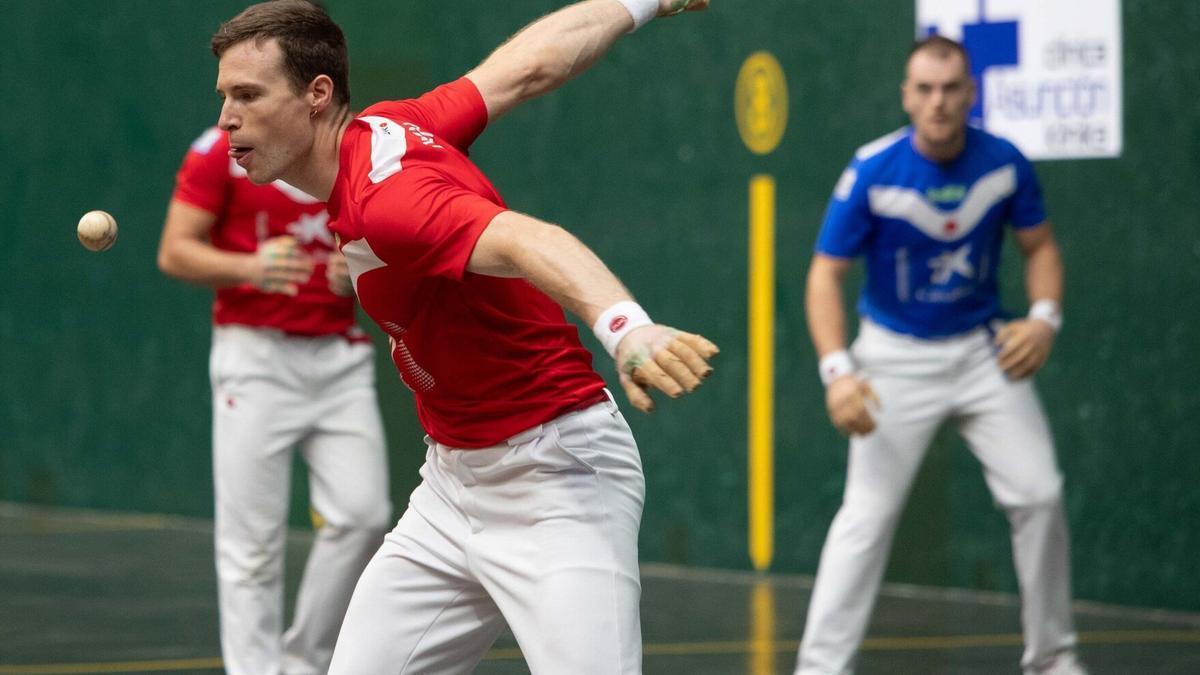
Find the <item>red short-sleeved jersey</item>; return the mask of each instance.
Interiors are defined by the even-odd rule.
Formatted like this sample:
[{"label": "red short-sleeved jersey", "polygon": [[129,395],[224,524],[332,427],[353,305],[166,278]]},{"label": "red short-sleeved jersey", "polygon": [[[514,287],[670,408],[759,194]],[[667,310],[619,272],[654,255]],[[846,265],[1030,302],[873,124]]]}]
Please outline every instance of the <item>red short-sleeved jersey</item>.
[{"label": "red short-sleeved jersey", "polygon": [[604,383],[591,367],[591,357],[557,303],[525,281],[467,273],[465,268],[478,237],[495,216],[507,208],[484,174],[466,156],[466,150],[487,124],[487,109],[478,91],[468,79],[460,79],[415,99],[380,103],[367,109],[347,128],[341,144],[339,171],[329,203],[333,230],[340,235],[362,307],[391,337],[393,359],[405,383],[415,392],[420,420],[432,439],[455,448],[483,448],[568,411],[602,399]]},{"label": "red short-sleeved jersey", "polygon": [[334,246],[334,239],[328,228],[328,216],[324,203],[281,181],[262,186],[251,183],[244,170],[230,158],[227,134],[212,127],[193,143],[177,174],[174,198],[219,216],[211,232],[211,244],[222,250],[248,253],[256,251],[260,242],[270,237],[292,235],[317,264],[314,273],[294,297],[276,293],[265,293],[249,284],[217,289],[214,305],[214,323],[275,328],[291,334],[312,336],[354,333],[354,300],[331,293],[325,275],[325,265]]}]

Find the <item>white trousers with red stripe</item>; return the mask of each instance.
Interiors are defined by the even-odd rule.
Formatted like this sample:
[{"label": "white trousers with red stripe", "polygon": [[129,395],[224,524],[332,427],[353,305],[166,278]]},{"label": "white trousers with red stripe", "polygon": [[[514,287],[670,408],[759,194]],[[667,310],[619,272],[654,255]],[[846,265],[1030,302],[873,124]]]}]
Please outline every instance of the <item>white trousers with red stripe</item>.
[{"label": "white trousers with red stripe", "polygon": [[523,432],[496,446],[478,450],[455,449],[430,441],[422,482],[412,495],[408,509],[365,570],[353,595],[338,641],[330,672],[335,675],[392,674],[432,675],[471,672],[508,622],[534,675],[612,675],[641,673],[640,598],[637,539],[644,498],[644,480],[636,443],[615,404],[609,400]]},{"label": "white trousers with red stripe", "polygon": [[1027,668],[1052,661],[1058,653],[1074,649],[1076,637],[1070,612],[1071,596],[1067,529],[1061,501],[1062,482],[1046,417],[1030,380],[1011,382],[997,365],[988,333],[984,330],[944,340],[922,340],[896,334],[864,320],[852,349],[861,374],[868,380],[880,399],[876,430],[869,435],[852,437],[843,503],[832,524],[822,552],[796,669],[797,675],[840,675],[851,673],[878,592],[895,530],[917,470],[938,427],[952,419],[983,467],[988,490],[1010,521],[1013,553],[1021,594],[1025,650],[1021,664]]},{"label": "white trousers with red stripe", "polygon": [[[391,517],[383,433],[374,387],[374,363],[370,344],[353,344],[341,337],[308,338],[287,336],[277,331],[237,326],[216,327],[209,366],[213,390],[213,465],[215,485],[215,536],[222,651],[226,671],[232,675],[314,675],[326,672],[343,614],[360,572],[380,542]],[[308,466],[311,504],[320,521],[297,597],[292,625],[284,632],[283,574],[293,450],[299,450]]]}]

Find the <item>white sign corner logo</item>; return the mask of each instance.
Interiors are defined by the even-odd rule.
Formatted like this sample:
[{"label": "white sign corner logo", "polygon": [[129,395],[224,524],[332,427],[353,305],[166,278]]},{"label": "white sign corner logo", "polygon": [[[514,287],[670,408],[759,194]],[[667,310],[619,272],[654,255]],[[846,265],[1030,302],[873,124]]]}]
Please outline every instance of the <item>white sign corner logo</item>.
[{"label": "white sign corner logo", "polygon": [[1120,156],[1122,145],[1122,64],[1120,0],[916,0],[917,36],[922,37],[935,33],[961,41],[972,58],[972,73],[980,85],[980,96],[970,117],[990,132],[1011,140],[1031,159],[1076,159]]}]

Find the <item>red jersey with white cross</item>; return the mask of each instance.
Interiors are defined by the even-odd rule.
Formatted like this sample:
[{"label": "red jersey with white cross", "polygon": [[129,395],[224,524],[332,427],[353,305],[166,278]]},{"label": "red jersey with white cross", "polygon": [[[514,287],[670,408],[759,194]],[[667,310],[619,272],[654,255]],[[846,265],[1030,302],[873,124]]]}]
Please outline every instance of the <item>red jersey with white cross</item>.
[{"label": "red jersey with white cross", "polygon": [[177,174],[174,198],[219,216],[211,231],[211,242],[217,249],[252,254],[263,240],[276,236],[291,235],[316,264],[312,276],[300,286],[297,296],[263,292],[250,283],[217,289],[213,312],[214,324],[237,324],[278,329],[290,334],[310,336],[341,334],[356,337],[358,332],[354,324],[354,299],[334,294],[329,288],[325,273],[328,257],[334,249],[334,239],[328,228],[329,217],[324,204],[300,190],[280,181],[265,185],[255,185],[229,155],[228,135],[212,127],[193,143]]},{"label": "red jersey with white cross", "polygon": [[419,417],[427,433],[438,442],[457,448],[484,448],[576,408],[604,399],[604,382],[591,368],[591,354],[581,345],[576,328],[566,321],[561,306],[524,280],[475,275],[465,270],[476,241],[493,217],[508,209],[490,182],[466,156],[467,149],[487,124],[487,109],[476,87],[464,77],[415,99],[380,103],[366,109],[348,127],[341,143],[339,171],[328,205],[363,308],[391,338],[393,359],[405,383],[415,392]]}]

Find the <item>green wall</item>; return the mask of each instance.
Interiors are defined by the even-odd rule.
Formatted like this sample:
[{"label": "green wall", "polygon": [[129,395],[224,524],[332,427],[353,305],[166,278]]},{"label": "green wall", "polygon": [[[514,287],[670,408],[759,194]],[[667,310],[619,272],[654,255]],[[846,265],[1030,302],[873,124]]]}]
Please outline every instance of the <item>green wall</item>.
[{"label": "green wall", "polygon": [[[723,346],[717,374],[696,396],[662,405],[655,416],[629,415],[643,450],[649,491],[642,538],[643,559],[746,569],[746,404],[747,182],[757,172],[777,179],[777,571],[811,573],[842,490],[845,444],[829,426],[802,315],[803,278],[824,205],[836,177],[857,146],[904,123],[896,90],[913,23],[911,3],[888,0],[839,4],[806,0],[718,1],[708,14],[657,22],[625,41],[580,81],[501,120],[472,151],[513,207],[563,224],[596,249],[658,320],[704,333]],[[1,0],[11,35],[0,47],[0,155],[4,288],[0,305],[0,500],[206,516],[211,514],[207,364],[209,293],[161,278],[153,261],[177,163],[187,144],[216,117],[215,64],[205,45],[215,26],[243,6],[234,1],[126,0],[105,5],[62,0]],[[1133,605],[1200,610],[1200,580],[1192,572],[1200,553],[1199,299],[1200,67],[1200,5],[1186,0],[1124,2],[1126,150],[1120,159],[1038,164],[1067,265],[1066,327],[1039,384],[1059,443],[1073,538],[1077,597]],[[356,104],[407,96],[464,73],[523,22],[558,5],[546,0],[430,2],[329,0],[351,43]],[[1014,591],[1005,519],[993,509],[976,462],[949,432],[935,444],[906,515],[888,576],[893,580]],[[777,151],[763,158],[745,151],[733,123],[733,83],[742,60],[761,48],[775,54],[787,73],[791,103],[788,133]],[[399,506],[413,486],[423,450],[408,394],[381,360],[380,389],[391,443],[394,498]],[[86,252],[74,240],[75,219],[91,208],[109,209],[121,223],[120,242],[104,255]],[[1023,308],[1018,264],[1004,269],[1012,308]],[[304,490],[294,497],[301,520]]]}]

